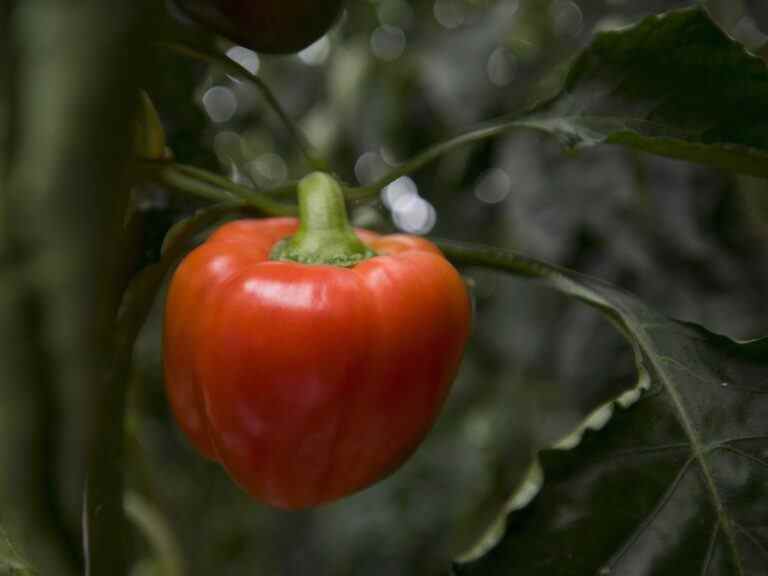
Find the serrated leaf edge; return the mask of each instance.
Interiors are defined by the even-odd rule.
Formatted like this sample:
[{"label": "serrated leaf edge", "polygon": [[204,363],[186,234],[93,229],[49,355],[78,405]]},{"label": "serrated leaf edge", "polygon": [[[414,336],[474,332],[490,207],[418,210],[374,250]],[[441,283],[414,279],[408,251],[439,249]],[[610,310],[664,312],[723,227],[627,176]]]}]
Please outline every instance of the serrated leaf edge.
[{"label": "serrated leaf edge", "polygon": [[506,502],[495,520],[475,544],[467,551],[460,555],[453,562],[457,564],[465,564],[478,560],[498,544],[506,530],[507,518],[512,512],[525,508],[538,494],[543,486],[545,477],[539,454],[545,450],[572,450],[579,445],[587,431],[598,431],[606,426],[614,414],[617,406],[622,409],[627,409],[640,400],[645,392],[651,388],[651,378],[643,363],[638,346],[634,345],[638,375],[636,385],[597,407],[588,415],[571,431],[552,444],[541,449],[537,452],[525,475]]}]

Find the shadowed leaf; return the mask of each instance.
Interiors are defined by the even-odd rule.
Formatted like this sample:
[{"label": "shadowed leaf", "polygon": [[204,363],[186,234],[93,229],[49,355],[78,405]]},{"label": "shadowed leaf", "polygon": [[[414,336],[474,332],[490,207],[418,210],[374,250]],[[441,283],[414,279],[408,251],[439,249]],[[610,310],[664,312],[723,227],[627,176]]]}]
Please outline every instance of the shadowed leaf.
[{"label": "shadowed leaf", "polygon": [[523,483],[515,490],[498,519],[481,540],[455,567],[459,574],[514,574],[558,576],[589,574],[632,576],[698,575],[711,576],[764,574],[768,563],[768,339],[739,343],[689,323],[678,322],[657,313],[629,294],[607,284],[496,249],[471,248],[443,242],[440,247],[453,259],[543,278],[552,287],[601,310],[621,330],[635,350],[640,376],[638,386],[595,410],[576,430],[540,454]]},{"label": "shadowed leaf", "polygon": [[544,130],[554,134],[568,147],[575,148],[605,143],[619,144],[659,155],[695,162],[762,177],[768,176],[768,117],[765,112],[768,95],[768,66],[730,38],[713,22],[701,7],[665,13],[647,18],[635,26],[597,34],[592,43],[574,62],[562,91],[552,99],[536,107],[516,124]]}]

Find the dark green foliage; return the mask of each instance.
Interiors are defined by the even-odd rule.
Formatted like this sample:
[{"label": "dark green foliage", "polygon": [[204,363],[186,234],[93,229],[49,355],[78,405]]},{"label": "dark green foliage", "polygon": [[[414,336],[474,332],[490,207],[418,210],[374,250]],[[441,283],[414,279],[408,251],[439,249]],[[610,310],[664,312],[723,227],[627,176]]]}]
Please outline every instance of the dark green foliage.
[{"label": "dark green foliage", "polygon": [[[768,511],[768,339],[739,343],[692,324],[670,320],[626,293],[605,283],[499,251],[466,250],[447,244],[443,248],[460,260],[482,263],[519,274],[523,272],[543,277],[550,286],[601,310],[618,326],[635,350],[640,376],[638,386],[595,410],[577,429],[543,453],[507,504],[508,518],[505,512],[457,570],[462,574],[526,574],[532,576],[583,574],[650,576],[672,576],[676,574],[736,575],[759,574],[768,564],[768,535],[764,525]],[[479,560],[501,538],[497,548]]]},{"label": "dark green foliage", "polygon": [[564,88],[555,98],[536,107],[521,123],[555,133],[568,147],[590,146],[606,142],[620,144],[656,154],[702,163],[758,176],[768,176],[768,117],[765,112],[768,101],[768,69],[762,60],[748,52],[719,29],[702,8],[692,8],[649,17],[633,27],[598,34],[590,46],[576,60],[568,75]]}]

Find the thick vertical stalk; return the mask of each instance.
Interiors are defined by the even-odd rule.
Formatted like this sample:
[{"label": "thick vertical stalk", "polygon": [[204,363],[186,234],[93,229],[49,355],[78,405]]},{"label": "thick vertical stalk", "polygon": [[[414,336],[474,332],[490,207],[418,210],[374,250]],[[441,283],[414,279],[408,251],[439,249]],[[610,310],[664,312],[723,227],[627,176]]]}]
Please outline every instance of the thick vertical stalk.
[{"label": "thick vertical stalk", "polygon": [[[4,470],[14,469],[19,477],[0,486],[0,497],[16,519],[14,532],[25,554],[42,574],[66,574],[77,569],[78,555],[70,552],[80,538],[80,520],[86,484],[89,493],[82,520],[87,528],[85,563],[91,574],[122,575],[126,570],[124,514],[122,504],[122,430],[126,369],[115,378],[114,355],[114,322],[120,297],[122,221],[127,201],[133,124],[143,47],[151,42],[142,18],[143,0],[24,0],[16,3],[9,20],[12,39],[13,76],[9,83],[12,92],[13,150],[3,179],[2,230],[3,265],[0,336],[14,347],[0,350],[0,391],[4,411],[21,411],[17,426],[1,437]],[[23,500],[13,501],[14,493],[22,493]],[[28,481],[20,487],[21,474]]]},{"label": "thick vertical stalk", "polygon": [[18,32],[13,24],[20,2],[13,1],[0,4],[0,470],[0,518],[5,542],[2,566],[27,566],[42,574],[75,574],[78,553],[64,527],[53,482],[55,466],[56,448],[52,440],[55,436],[49,377],[51,368],[40,335],[40,316],[39,303],[26,278],[27,262],[25,250],[14,225],[17,204],[11,194],[10,177],[17,157],[20,139],[19,82]]}]

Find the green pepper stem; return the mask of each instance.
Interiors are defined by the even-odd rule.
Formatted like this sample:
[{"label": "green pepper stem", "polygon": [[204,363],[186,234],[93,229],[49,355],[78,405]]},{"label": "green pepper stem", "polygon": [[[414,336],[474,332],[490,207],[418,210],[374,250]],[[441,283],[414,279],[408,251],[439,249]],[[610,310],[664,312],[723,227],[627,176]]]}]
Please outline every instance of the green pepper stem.
[{"label": "green pepper stem", "polygon": [[327,174],[320,172],[314,172],[301,180],[298,185],[298,193],[300,226],[296,234],[278,243],[273,249],[270,255],[271,260],[286,260],[309,264],[322,264],[349,267],[374,256],[374,252],[359,240],[349,222],[343,192],[337,181]]}]

